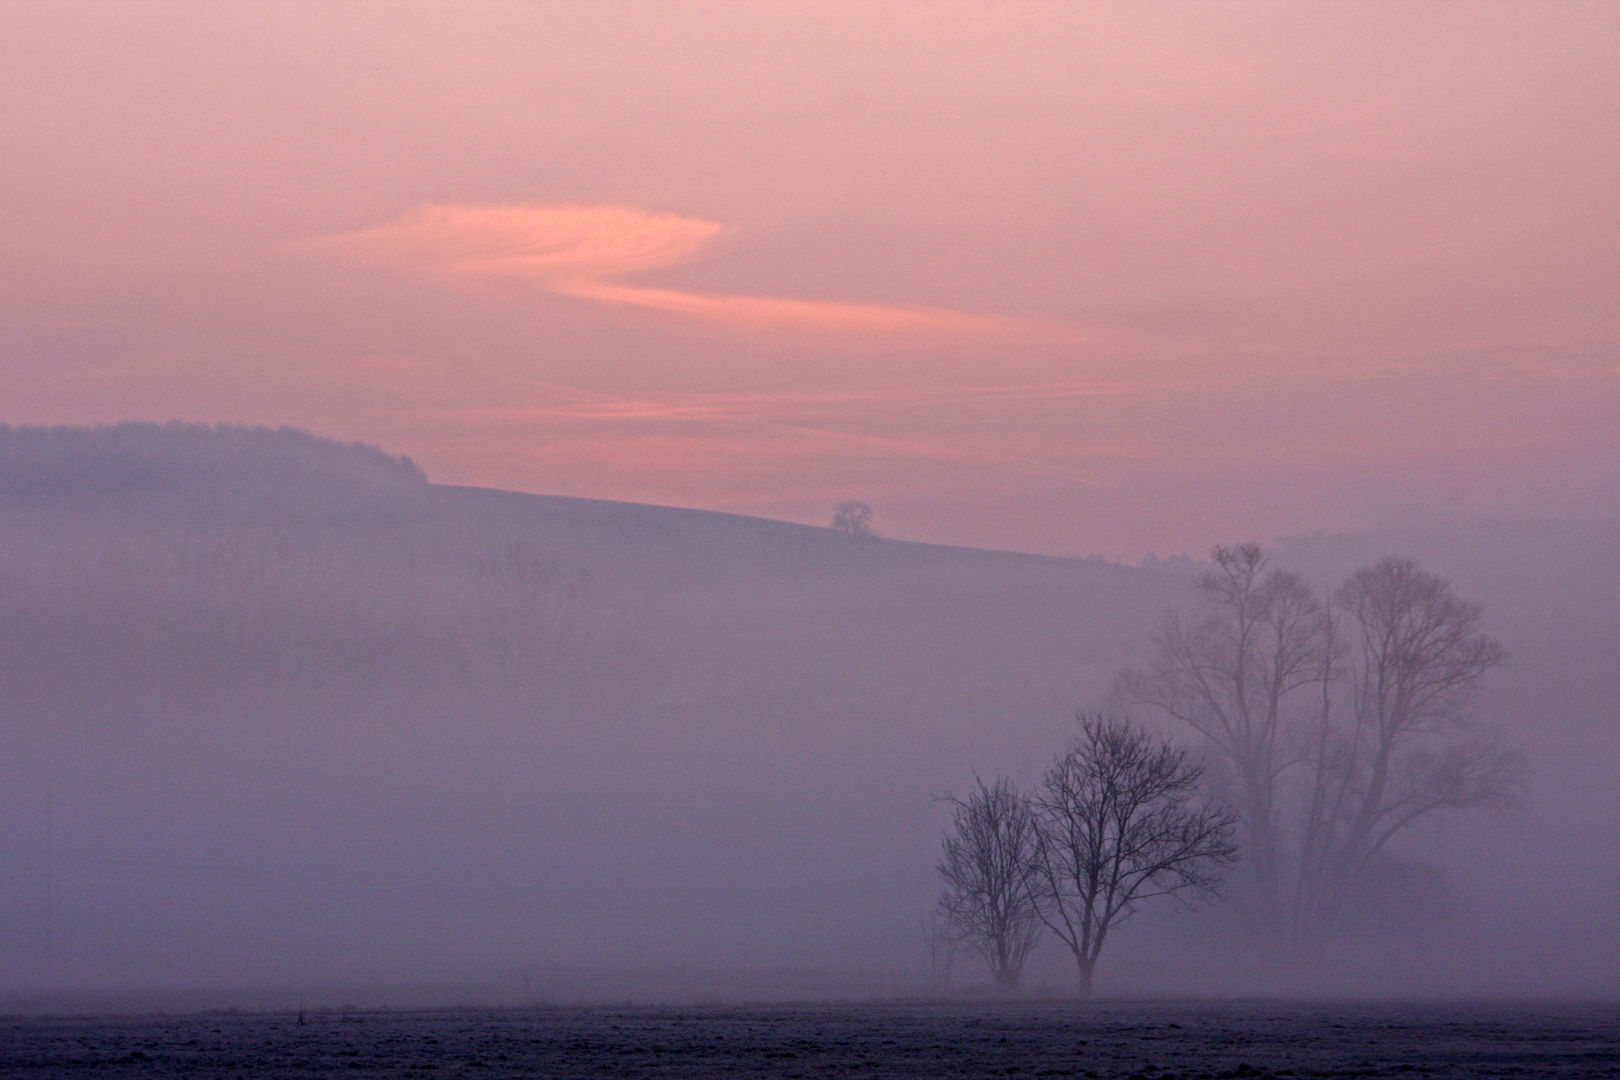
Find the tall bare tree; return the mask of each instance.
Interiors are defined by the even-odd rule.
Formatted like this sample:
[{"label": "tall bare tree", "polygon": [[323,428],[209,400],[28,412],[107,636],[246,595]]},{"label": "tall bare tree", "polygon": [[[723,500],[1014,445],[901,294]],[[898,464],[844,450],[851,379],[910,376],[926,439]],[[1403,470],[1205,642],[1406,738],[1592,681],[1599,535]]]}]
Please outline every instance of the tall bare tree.
[{"label": "tall bare tree", "polygon": [[1397,835],[1422,820],[1453,811],[1511,808],[1522,783],[1523,754],[1474,722],[1472,712],[1482,675],[1508,659],[1504,646],[1481,631],[1482,607],[1455,597],[1451,584],[1404,559],[1385,558],[1374,566],[1355,572],[1334,597],[1351,637],[1345,719],[1324,716],[1306,761],[1302,826],[1292,911],[1295,935],[1308,951],[1319,951],[1341,925],[1346,909],[1362,889],[1370,867]]},{"label": "tall bare tree", "polygon": [[1122,673],[1115,688],[1125,703],[1157,707],[1205,736],[1229,768],[1241,822],[1246,868],[1251,877],[1262,924],[1275,927],[1281,920],[1284,890],[1279,813],[1279,784],[1295,758],[1289,729],[1318,706],[1321,693],[1311,693],[1328,678],[1335,652],[1325,607],[1297,575],[1273,568],[1258,544],[1214,549],[1215,569],[1196,581],[1197,604],[1192,613],[1168,612],[1156,640],[1157,655],[1145,671]]},{"label": "tall bare tree", "polygon": [[1090,995],[1097,961],[1110,934],[1151,899],[1168,896],[1192,900],[1217,890],[1222,869],[1235,859],[1234,816],[1223,808],[1195,805],[1203,770],[1180,749],[1121,719],[1083,716],[1081,736],[1057,759],[1032,800],[1041,837],[1035,869],[1040,916],[1076,958],[1081,996]]},{"label": "tall bare tree", "polygon": [[939,904],[948,936],[985,961],[997,985],[1006,990],[1017,989],[1025,962],[1042,929],[1033,894],[1034,861],[1038,843],[1036,820],[1028,803],[1005,777],[988,786],[979,780],[978,790],[964,799],[947,796],[954,808],[952,833],[944,840],[938,871],[944,887]]},{"label": "tall bare tree", "polygon": [[1357,895],[1366,895],[1368,875],[1393,838],[1424,819],[1449,812],[1510,805],[1522,770],[1522,757],[1469,719],[1481,676],[1505,660],[1503,647],[1480,631],[1480,607],[1456,598],[1449,583],[1405,560],[1391,558],[1351,576],[1326,605],[1297,576],[1271,568],[1257,544],[1214,550],[1215,570],[1198,581],[1196,617],[1168,614],[1148,668],[1120,675],[1116,688],[1125,701],[1157,707],[1204,735],[1233,777],[1256,895],[1256,915],[1284,955],[1310,963],[1319,960],[1328,940],[1343,930]]}]

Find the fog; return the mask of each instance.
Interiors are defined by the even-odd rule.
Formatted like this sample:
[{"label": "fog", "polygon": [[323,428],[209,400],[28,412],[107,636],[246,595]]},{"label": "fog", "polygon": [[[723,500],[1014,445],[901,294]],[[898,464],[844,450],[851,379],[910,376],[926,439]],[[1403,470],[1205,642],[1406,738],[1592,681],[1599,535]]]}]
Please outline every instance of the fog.
[{"label": "fog", "polygon": [[[1612,997],[1620,993],[1620,518],[1620,109],[1620,7],[1612,3],[896,2],[281,0],[277,2],[0,4],[0,634],[0,1012],[326,1005],[1075,998],[1077,962],[1047,929],[1016,986],[942,934],[940,859],[962,798],[993,789],[1018,810],[1098,711],[1204,774],[1178,809],[1234,817],[1238,852],[1218,898],[1154,900],[1111,936],[1094,972],[1099,996]],[[1296,588],[1297,678],[1259,768],[1121,675],[1162,661],[1173,624],[1207,630],[1198,583],[1251,540]],[[1389,775],[1358,740],[1372,710],[1341,582],[1393,555],[1450,584],[1451,629],[1483,658],[1412,722]],[[1350,830],[1355,788],[1417,799],[1388,849],[1333,848],[1325,931],[1285,958],[1257,792],[1276,781],[1278,849],[1305,880],[1306,821]],[[1452,782],[1483,760],[1503,765],[1498,789]],[[1218,679],[1228,640],[1206,634]]]},{"label": "fog", "polygon": [[[937,796],[1001,774],[1032,784],[1075,729],[1074,712],[1104,705],[1116,670],[1142,661],[1162,610],[1184,602],[1203,553],[1136,566],[855,537],[809,526],[701,511],[436,485],[406,459],[289,430],[127,425],[111,428],[0,428],[0,986],[9,1001],[124,1005],[786,999],[989,993],[987,976],[958,955],[948,986],[933,978],[923,929],[939,893],[934,867],[949,814]],[[1411,556],[1485,605],[1485,626],[1513,655],[1486,679],[1479,710],[1530,757],[1525,808],[1506,821],[1480,815],[1407,835],[1399,855],[1432,875],[1437,899],[1408,921],[1340,939],[1319,974],[1280,976],[1257,962],[1226,907],[1148,909],[1110,948],[1098,989],[1117,994],[1611,995],[1620,991],[1620,797],[1614,703],[1620,696],[1620,529],[1608,521],[1523,523],[1287,539],[1273,545],[1276,560],[1325,585],[1388,552]],[[1036,949],[1025,993],[1070,994],[1066,959],[1050,939]]]}]

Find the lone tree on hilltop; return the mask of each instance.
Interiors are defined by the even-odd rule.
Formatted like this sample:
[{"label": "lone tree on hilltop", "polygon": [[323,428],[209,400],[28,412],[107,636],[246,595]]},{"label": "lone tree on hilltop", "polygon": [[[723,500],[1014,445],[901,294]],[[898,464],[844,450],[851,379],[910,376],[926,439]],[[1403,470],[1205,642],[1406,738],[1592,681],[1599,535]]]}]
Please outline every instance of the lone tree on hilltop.
[{"label": "lone tree on hilltop", "polygon": [[1034,861],[1038,846],[1037,824],[1030,805],[1004,777],[987,786],[980,780],[976,791],[965,799],[946,797],[954,807],[952,833],[945,838],[937,870],[944,886],[939,906],[949,938],[985,960],[998,987],[1009,991],[1017,988],[1026,959],[1037,941],[1042,926],[1034,898]]},{"label": "lone tree on hilltop", "polygon": [[869,504],[852,500],[837,504],[830,528],[854,537],[867,538],[876,538],[878,535],[872,526],[873,510]]},{"label": "lone tree on hilltop", "polygon": [[1222,807],[1194,805],[1203,772],[1186,751],[1151,735],[1126,720],[1101,716],[1081,717],[1082,733],[1056,760],[1032,799],[1038,838],[1034,880],[1038,915],[1072,952],[1077,963],[1080,995],[1090,995],[1096,963],[1110,934],[1152,899],[1169,895],[1189,902],[1217,892],[1223,868],[1235,860],[1234,816]]}]

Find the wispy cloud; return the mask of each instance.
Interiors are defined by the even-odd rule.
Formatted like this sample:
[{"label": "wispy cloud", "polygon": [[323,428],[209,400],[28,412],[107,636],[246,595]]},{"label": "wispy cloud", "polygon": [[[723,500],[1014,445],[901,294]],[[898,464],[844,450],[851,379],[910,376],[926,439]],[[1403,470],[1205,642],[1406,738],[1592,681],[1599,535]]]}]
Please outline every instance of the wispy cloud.
[{"label": "wispy cloud", "polygon": [[820,334],[907,337],[973,336],[1036,341],[1108,344],[1117,334],[1065,324],[929,306],[680,291],[624,283],[628,277],[688,263],[727,229],[718,223],[622,206],[428,205],[372,228],[298,242],[295,248],[348,264],[385,268],[460,287],[539,290],[605,304],[643,308],[739,329]]},{"label": "wispy cloud", "polygon": [[526,283],[561,291],[576,285],[684,263],[723,229],[715,223],[619,206],[426,205],[373,228],[307,240],[298,245],[348,263],[381,267],[444,279]]}]

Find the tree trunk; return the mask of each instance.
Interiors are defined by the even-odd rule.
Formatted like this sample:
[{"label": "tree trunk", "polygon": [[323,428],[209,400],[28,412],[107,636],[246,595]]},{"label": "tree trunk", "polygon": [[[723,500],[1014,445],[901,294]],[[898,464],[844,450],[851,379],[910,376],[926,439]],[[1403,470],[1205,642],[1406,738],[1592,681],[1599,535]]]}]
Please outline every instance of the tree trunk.
[{"label": "tree trunk", "polygon": [[1095,964],[1095,958],[1088,959],[1081,957],[1077,957],[1078,977],[1078,987],[1079,997],[1083,1000],[1089,999],[1092,995],[1093,989],[1093,976]]}]

